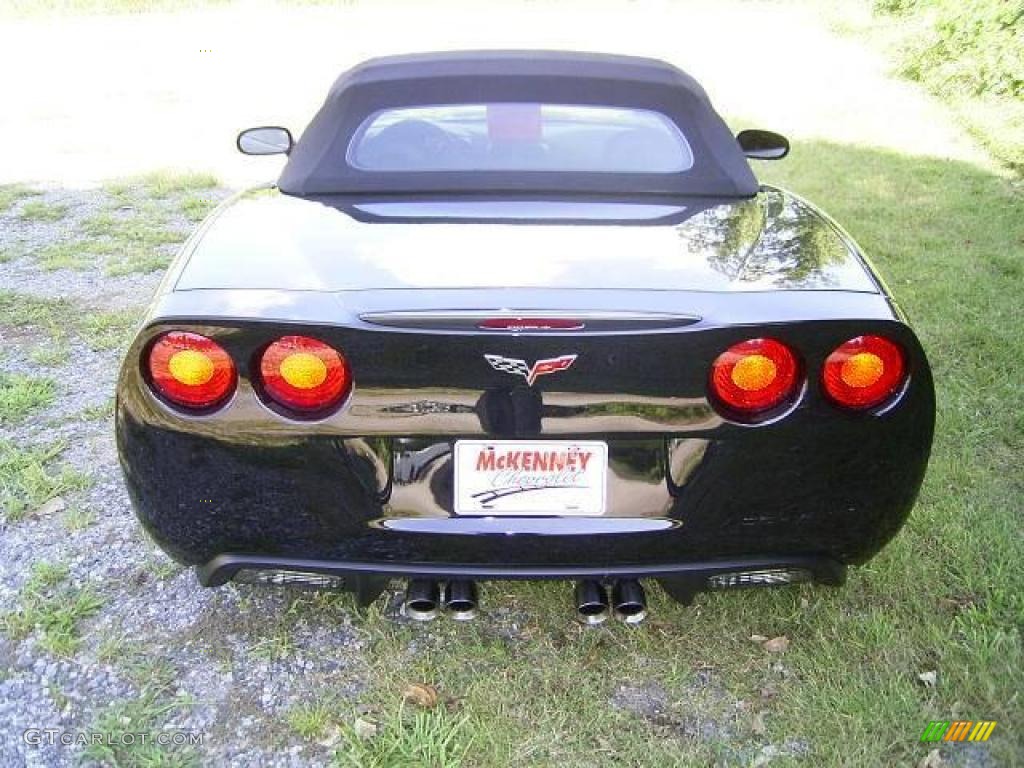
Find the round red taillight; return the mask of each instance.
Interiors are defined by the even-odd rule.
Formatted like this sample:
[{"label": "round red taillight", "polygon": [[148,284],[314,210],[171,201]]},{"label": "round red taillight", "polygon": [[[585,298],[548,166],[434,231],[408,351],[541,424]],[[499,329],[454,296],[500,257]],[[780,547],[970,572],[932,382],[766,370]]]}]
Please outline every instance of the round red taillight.
[{"label": "round red taillight", "polygon": [[878,406],[894,395],[906,380],[906,362],[904,352],[897,344],[882,337],[873,335],[865,335],[848,340],[829,355],[825,362],[822,375],[823,386],[828,397],[837,404],[848,409],[862,410]]},{"label": "round red taillight", "polygon": [[800,379],[800,367],[795,353],[783,343],[770,338],[755,338],[735,344],[717,357],[712,366],[711,379],[711,388],[714,398],[726,411],[742,420],[750,419],[766,413],[793,399],[797,391]]},{"label": "round red taillight", "polygon": [[224,403],[235,390],[237,376],[234,364],[224,349],[210,338],[190,332],[172,331],[162,335],[150,346],[147,363],[149,379],[155,391],[163,398],[173,404],[191,410],[202,411],[214,408]]},{"label": "round red taillight", "polygon": [[316,339],[294,335],[280,338],[265,349],[259,363],[261,381],[267,396],[276,403],[290,410],[306,416],[319,415],[337,406],[352,389],[352,375],[346,359],[334,348]]}]

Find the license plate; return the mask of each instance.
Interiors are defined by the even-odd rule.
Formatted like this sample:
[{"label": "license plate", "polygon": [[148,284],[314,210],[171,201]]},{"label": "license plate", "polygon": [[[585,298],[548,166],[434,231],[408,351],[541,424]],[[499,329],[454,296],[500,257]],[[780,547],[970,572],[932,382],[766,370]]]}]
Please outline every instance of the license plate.
[{"label": "license plate", "polygon": [[607,468],[607,444],[597,441],[502,441],[464,440],[456,442],[454,454],[454,510],[457,515],[531,516],[538,515],[571,516],[599,516],[605,512]]}]

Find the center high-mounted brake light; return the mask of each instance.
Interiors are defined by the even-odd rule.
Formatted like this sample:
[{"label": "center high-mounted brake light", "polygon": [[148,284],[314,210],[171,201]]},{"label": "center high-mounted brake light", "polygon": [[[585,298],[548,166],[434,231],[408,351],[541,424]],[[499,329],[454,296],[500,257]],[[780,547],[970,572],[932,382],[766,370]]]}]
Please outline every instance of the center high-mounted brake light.
[{"label": "center high-mounted brake light", "polygon": [[260,378],[267,396],[274,402],[297,414],[309,417],[326,413],[340,404],[352,387],[351,371],[345,358],[336,350],[323,342],[309,337],[293,335],[282,337],[268,346],[261,356],[259,364]]},{"label": "center high-mounted brake light", "polygon": [[565,318],[514,317],[497,317],[481,320],[476,327],[482,330],[511,331],[516,332],[547,331],[568,331],[581,330],[585,328],[585,324],[581,320]]},{"label": "center high-mounted brake light", "polygon": [[150,348],[147,361],[148,377],[155,391],[172,404],[189,410],[206,411],[224,403],[234,391],[237,379],[235,367],[227,352],[213,340],[199,334],[177,331],[171,331],[157,338]]},{"label": "center high-mounted brake light", "polygon": [[713,398],[731,416],[744,420],[751,420],[793,399],[800,383],[800,367],[794,352],[782,342],[768,338],[754,338],[735,344],[717,357],[712,366],[711,387]]}]

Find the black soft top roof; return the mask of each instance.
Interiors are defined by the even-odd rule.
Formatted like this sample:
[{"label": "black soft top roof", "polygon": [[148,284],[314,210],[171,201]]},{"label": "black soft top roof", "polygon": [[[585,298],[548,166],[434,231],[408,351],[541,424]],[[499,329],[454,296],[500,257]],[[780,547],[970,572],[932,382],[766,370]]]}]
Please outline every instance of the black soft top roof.
[{"label": "black soft top roof", "polygon": [[[585,53],[530,51],[482,51],[407,55],[368,60],[341,75],[330,90],[327,99],[294,148],[277,184],[284,193],[301,196],[397,193],[587,193],[626,196],[651,194],[710,197],[747,197],[756,194],[758,185],[732,133],[713,109],[703,88],[690,76],[667,63],[653,59]],[[675,122],[687,138],[695,155],[693,168],[681,173],[639,173],[520,171],[418,171],[406,173],[359,170],[347,165],[346,152],[352,136],[369,116],[385,108],[425,105],[481,103],[488,102],[529,102],[630,107],[660,112]]]}]

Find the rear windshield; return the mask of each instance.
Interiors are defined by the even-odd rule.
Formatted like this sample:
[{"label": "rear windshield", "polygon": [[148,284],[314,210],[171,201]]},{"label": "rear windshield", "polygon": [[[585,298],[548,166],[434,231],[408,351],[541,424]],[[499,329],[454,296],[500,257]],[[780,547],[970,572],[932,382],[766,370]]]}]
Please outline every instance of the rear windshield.
[{"label": "rear windshield", "polygon": [[422,106],[385,109],[370,116],[354,134],[346,154],[348,166],[363,171],[521,171],[635,173],[682,173],[693,167],[694,159],[689,143],[676,124],[662,113],[640,109],[600,106],[527,103],[520,102]]}]

